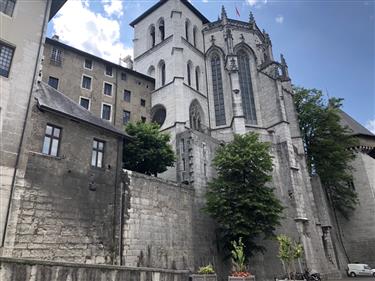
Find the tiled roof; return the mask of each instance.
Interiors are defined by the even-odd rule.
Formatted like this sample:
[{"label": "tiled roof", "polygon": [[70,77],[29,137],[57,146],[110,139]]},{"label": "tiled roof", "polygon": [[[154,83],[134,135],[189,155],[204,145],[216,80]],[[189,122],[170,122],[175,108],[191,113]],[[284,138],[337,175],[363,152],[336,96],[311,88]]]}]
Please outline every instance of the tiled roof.
[{"label": "tiled roof", "polygon": [[347,126],[348,126],[350,130],[351,130],[353,135],[362,135],[375,137],[375,135],[372,133],[362,125],[359,123],[346,113],[344,111],[340,110],[339,113],[341,120],[342,125]]},{"label": "tiled roof", "polygon": [[61,115],[68,117],[71,119],[97,127],[118,135],[131,139],[131,137],[124,132],[118,129],[113,126],[108,122],[98,117],[75,102],[71,99],[55,89],[43,82],[39,82],[38,87],[34,94],[35,97],[38,103],[38,107],[42,110],[44,110]]}]

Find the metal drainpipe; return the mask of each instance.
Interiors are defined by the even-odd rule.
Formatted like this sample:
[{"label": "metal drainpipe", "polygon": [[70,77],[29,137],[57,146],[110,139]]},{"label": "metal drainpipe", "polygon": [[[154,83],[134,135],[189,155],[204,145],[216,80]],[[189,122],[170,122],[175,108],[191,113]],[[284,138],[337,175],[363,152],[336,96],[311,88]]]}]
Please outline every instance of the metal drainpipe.
[{"label": "metal drainpipe", "polygon": [[44,36],[46,27],[48,10],[51,6],[52,0],[48,0],[45,8],[42,28],[41,29],[41,35],[39,43],[39,47],[38,51],[37,58],[34,69],[32,82],[31,85],[29,95],[26,111],[23,123],[22,134],[21,132],[20,142],[17,151],[16,163],[15,164],[12,180],[8,203],[7,206],[7,212],[6,214],[3,235],[1,243],[1,247],[4,247],[7,228],[9,220],[11,205],[12,197],[13,197],[16,175],[18,168],[21,150],[23,145],[27,119],[30,108],[32,92],[33,92],[34,84],[36,80],[37,72],[40,60],[41,60],[41,53]]}]

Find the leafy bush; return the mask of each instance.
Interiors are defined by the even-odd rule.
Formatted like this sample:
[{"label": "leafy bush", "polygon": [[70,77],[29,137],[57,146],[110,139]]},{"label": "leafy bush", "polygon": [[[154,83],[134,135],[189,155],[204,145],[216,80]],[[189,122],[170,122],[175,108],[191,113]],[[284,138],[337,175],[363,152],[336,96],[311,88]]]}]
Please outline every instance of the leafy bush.
[{"label": "leafy bush", "polygon": [[199,268],[198,273],[199,274],[214,274],[215,272],[212,265],[210,263],[209,265],[202,267]]}]

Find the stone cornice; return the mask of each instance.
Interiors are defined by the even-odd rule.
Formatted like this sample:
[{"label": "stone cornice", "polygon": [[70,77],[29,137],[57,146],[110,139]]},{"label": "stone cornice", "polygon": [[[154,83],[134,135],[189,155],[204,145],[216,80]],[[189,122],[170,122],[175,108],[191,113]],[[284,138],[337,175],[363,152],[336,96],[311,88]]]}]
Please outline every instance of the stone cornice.
[{"label": "stone cornice", "polygon": [[140,59],[145,56],[150,54],[161,48],[163,46],[171,41],[173,37],[173,34],[172,34],[164,40],[156,45],[152,48],[143,53],[135,58],[134,57],[134,61],[136,61]]}]

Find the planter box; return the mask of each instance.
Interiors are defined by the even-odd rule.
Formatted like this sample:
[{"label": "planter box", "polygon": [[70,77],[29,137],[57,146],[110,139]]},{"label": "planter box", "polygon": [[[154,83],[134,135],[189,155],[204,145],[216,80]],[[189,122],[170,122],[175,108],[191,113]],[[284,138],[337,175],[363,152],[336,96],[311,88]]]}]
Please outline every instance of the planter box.
[{"label": "planter box", "polygon": [[217,281],[217,275],[215,274],[193,274],[189,276],[189,280],[192,281]]},{"label": "planter box", "polygon": [[238,277],[232,276],[228,276],[228,281],[255,281],[255,275],[249,275],[251,276],[243,277]]}]

